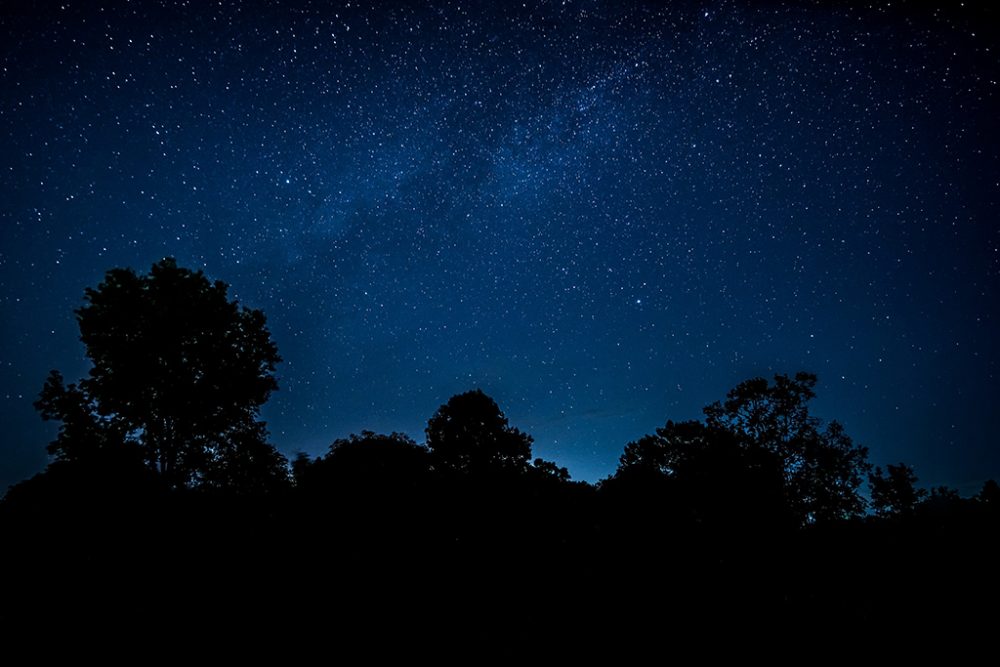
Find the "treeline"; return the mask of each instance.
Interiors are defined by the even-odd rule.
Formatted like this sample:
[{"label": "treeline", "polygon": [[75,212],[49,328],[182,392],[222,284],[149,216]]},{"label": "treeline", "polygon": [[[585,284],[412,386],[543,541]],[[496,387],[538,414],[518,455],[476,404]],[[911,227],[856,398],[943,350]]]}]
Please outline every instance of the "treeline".
[{"label": "treeline", "polygon": [[300,454],[289,463],[270,443],[258,411],[273,390],[279,357],[262,314],[229,300],[226,287],[167,259],[145,274],[115,268],[87,295],[76,315],[92,369],[75,384],[52,371],[36,404],[43,418],[60,423],[47,471],[10,488],[0,506],[4,572],[10,576],[0,619],[5,625],[170,631],[174,637],[190,637],[204,626],[260,632],[315,630],[334,633],[340,641],[377,647],[466,646],[514,655],[565,648],[566,636],[607,651],[671,641],[676,647],[709,633],[742,633],[770,639],[793,631],[798,636],[856,636],[858,626],[973,630],[992,618],[971,613],[970,601],[997,593],[994,542],[1000,522],[1000,489],[992,480],[972,499],[947,488],[920,490],[914,471],[903,463],[875,469],[838,422],[824,423],[809,412],[818,379],[809,373],[746,380],[705,410],[702,421],[671,422],[625,447],[615,473],[595,485],[572,481],[566,468],[532,456],[532,437],[511,425],[496,402],[478,389],[452,397],[429,418],[423,445],[404,434],[363,433],[336,440],[322,457]]}]

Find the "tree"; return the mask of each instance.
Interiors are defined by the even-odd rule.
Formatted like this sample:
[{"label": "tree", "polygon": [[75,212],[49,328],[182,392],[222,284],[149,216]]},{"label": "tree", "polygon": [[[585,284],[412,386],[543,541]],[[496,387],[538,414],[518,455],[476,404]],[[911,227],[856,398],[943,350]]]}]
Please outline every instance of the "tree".
[{"label": "tree", "polygon": [[[860,516],[867,505],[858,490],[870,466],[867,460],[867,448],[854,445],[852,440],[838,421],[832,421],[821,431],[816,431],[802,441],[800,454],[785,460],[786,479],[789,487],[793,510],[810,521],[828,521]],[[789,463],[797,467],[790,470]]]},{"label": "tree", "polygon": [[951,488],[944,485],[941,485],[936,487],[932,487],[919,505],[918,510],[925,514],[938,515],[944,515],[953,514],[959,512],[966,502],[960,495],[957,489]]},{"label": "tree", "polygon": [[98,456],[121,452],[128,448],[126,434],[119,424],[99,418],[96,403],[75,384],[66,385],[60,371],[52,370],[35,405],[44,420],[55,420],[60,422],[57,438],[47,446],[47,451],[58,461],[69,464],[85,463],[93,460]]},{"label": "tree", "polygon": [[309,484],[311,480],[312,468],[315,462],[306,452],[301,451],[297,451],[290,464],[291,477],[296,487],[300,488]]},{"label": "tree", "polygon": [[570,482],[571,476],[567,468],[559,466],[554,462],[540,458],[536,458],[532,464],[531,469],[537,478],[540,479],[561,482]]},{"label": "tree", "polygon": [[995,480],[991,479],[985,482],[980,492],[976,497],[979,502],[989,507],[995,508],[1000,507],[1000,486]]},{"label": "tree", "polygon": [[430,452],[403,433],[380,434],[368,431],[335,440],[326,454],[311,461],[300,456],[293,465],[296,473],[296,490],[302,502],[301,508],[310,523],[323,522],[337,532],[337,540],[353,549],[370,548],[376,543],[384,545],[387,553],[395,550],[401,544],[422,534],[433,514],[433,475]]},{"label": "tree", "polygon": [[111,269],[97,288],[86,289],[84,306],[75,311],[83,343],[92,365],[87,378],[65,387],[61,375],[53,370],[36,405],[44,418],[62,421],[59,437],[48,449],[59,461],[88,457],[94,450],[114,445],[138,447],[148,467],[158,473],[169,486],[253,486],[247,475],[259,480],[281,478],[286,461],[267,443],[265,425],[257,420],[260,407],[277,387],[273,371],[280,359],[261,311],[243,307],[228,299],[226,283],[209,281],[202,272],[178,267],[170,257],[154,264],[149,274],[140,276],[130,269]]},{"label": "tree", "polygon": [[669,498],[677,511],[701,523],[717,527],[759,525],[763,523],[783,523],[786,518],[784,503],[784,487],[779,459],[765,449],[746,447],[729,431],[711,428],[698,421],[674,422],[669,420],[664,427],[626,446],[614,477],[615,483],[641,487]]},{"label": "tree", "polygon": [[299,467],[296,477],[299,484],[313,492],[338,492],[357,491],[395,494],[406,491],[426,480],[431,468],[428,449],[417,444],[408,436],[402,433],[380,434],[364,430],[360,435],[354,434],[334,441],[325,455],[307,464],[299,459],[295,465]]},{"label": "tree", "polygon": [[866,448],[854,444],[839,423],[833,421],[824,428],[821,420],[810,414],[808,404],[815,396],[816,375],[799,371],[793,378],[783,374],[775,375],[773,385],[763,378],[755,378],[741,383],[729,392],[725,401],[714,403],[704,409],[707,427],[728,432],[740,440],[743,447],[761,449],[775,455],[781,461],[790,505],[804,522],[813,522],[857,516],[864,509],[864,501],[858,490],[869,467]]},{"label": "tree", "polygon": [[876,515],[882,517],[907,515],[912,514],[916,506],[926,495],[926,491],[914,487],[918,479],[912,467],[900,462],[898,465],[888,464],[884,473],[882,467],[876,467],[873,473],[869,474],[869,483],[872,508]]},{"label": "tree", "polygon": [[532,437],[510,426],[507,419],[494,400],[477,389],[453,397],[438,409],[429,421],[426,430],[426,442],[438,465],[447,470],[469,473],[498,472],[523,472],[527,469],[531,454]]},{"label": "tree", "polygon": [[701,422],[695,421],[675,422],[668,420],[665,426],[657,429],[654,435],[648,435],[628,444],[620,458],[618,472],[641,469],[670,476],[675,474],[682,462],[690,458],[698,451],[704,448],[710,436],[708,429]]},{"label": "tree", "polygon": [[262,422],[254,422],[235,429],[218,441],[201,481],[206,486],[242,495],[265,495],[289,486],[289,467],[287,459],[268,442],[266,428]]}]

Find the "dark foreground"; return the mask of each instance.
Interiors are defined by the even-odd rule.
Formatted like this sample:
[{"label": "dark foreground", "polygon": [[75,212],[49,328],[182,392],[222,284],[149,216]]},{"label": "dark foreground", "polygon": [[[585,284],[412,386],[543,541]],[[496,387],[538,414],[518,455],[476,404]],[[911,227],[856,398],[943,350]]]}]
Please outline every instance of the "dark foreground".
[{"label": "dark foreground", "polygon": [[335,652],[360,649],[368,656],[425,653],[506,657],[662,654],[694,648],[706,655],[765,647],[769,654],[793,656],[806,644],[818,656],[875,643],[914,651],[970,647],[995,637],[998,617],[997,508],[964,500],[906,517],[861,520],[800,528],[746,517],[710,525],[673,515],[641,494],[579,484],[454,481],[387,494],[376,489],[312,496],[292,490],[275,497],[250,499],[106,485],[70,492],[63,481],[58,494],[12,492],[2,506],[2,565],[5,582],[0,621],[11,639],[27,635],[147,638],[167,650],[208,641],[250,650],[320,644]]}]

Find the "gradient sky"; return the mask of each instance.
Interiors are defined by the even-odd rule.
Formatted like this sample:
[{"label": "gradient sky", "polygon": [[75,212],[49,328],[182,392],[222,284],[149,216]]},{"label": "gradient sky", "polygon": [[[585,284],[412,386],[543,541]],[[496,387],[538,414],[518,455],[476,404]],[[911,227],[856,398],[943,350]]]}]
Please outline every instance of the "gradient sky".
[{"label": "gradient sky", "polygon": [[638,2],[417,3],[349,2],[119,2],[63,0],[0,8],[0,174],[0,489],[41,469],[53,430],[30,407],[51,367],[78,378],[87,368],[72,311],[111,266],[147,267],[165,255],[228,282],[241,302],[264,310],[282,355],[280,390],[264,409],[275,444],[284,452],[322,453],[333,439],[361,429],[406,431],[420,440],[428,416],[452,394],[478,386],[496,398],[514,424],[535,436],[535,453],[567,466],[576,479],[595,480],[611,472],[625,443],[672,419],[687,419],[746,377],[809,369],[820,376],[816,413],[841,420],[877,463],[908,461],[926,484],[949,484],[969,493],[1000,472],[1000,440],[995,429],[1000,330],[1000,190],[997,11],[975,5],[892,2],[891,10],[860,3]]}]

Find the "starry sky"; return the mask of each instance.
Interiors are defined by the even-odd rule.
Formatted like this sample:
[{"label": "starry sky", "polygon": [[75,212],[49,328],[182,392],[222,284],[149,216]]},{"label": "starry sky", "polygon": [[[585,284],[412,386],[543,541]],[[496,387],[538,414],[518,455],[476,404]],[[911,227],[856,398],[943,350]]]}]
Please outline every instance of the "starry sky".
[{"label": "starry sky", "polygon": [[496,399],[514,424],[535,436],[535,453],[567,466],[575,478],[594,481],[612,472],[624,444],[671,419],[698,418],[701,408],[747,377],[806,369],[820,375],[816,413],[841,420],[877,463],[908,461],[926,484],[950,484],[967,493],[1000,472],[1000,441],[995,430],[1000,329],[1000,189],[997,12],[984,3],[895,3],[558,1],[554,2],[116,2],[4,3],[0,17],[0,488],[41,470],[55,426],[41,422],[31,405],[51,367],[74,379],[88,369],[72,311],[111,266],[147,267],[165,255],[228,282],[239,301],[264,310],[281,353],[280,388],[263,411],[281,451],[321,453],[333,439],[364,428],[422,436],[427,419],[450,395],[479,386]]}]

